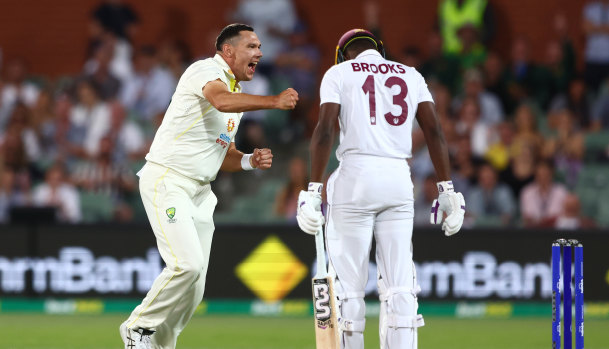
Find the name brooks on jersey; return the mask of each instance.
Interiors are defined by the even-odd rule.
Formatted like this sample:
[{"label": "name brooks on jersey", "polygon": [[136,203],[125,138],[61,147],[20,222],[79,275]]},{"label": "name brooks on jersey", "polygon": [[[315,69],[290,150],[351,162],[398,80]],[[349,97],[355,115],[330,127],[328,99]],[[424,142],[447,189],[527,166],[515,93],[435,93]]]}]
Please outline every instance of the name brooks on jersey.
[{"label": "name brooks on jersey", "polygon": [[403,74],[406,72],[403,66],[398,64],[382,64],[378,65],[373,63],[351,63],[352,68],[354,72],[365,72],[385,74],[390,73],[399,74]]}]

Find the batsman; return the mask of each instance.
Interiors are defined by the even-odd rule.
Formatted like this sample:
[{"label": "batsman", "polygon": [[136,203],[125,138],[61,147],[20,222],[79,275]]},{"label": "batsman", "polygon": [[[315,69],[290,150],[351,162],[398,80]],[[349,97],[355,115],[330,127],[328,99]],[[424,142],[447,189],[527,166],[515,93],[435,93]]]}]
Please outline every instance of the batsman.
[{"label": "batsman", "polygon": [[435,110],[433,100],[423,76],[413,68],[384,58],[383,43],[367,30],[354,29],[345,33],[338,42],[335,64],[324,75],[320,89],[320,115],[310,143],[311,179],[308,190],[300,192],[297,218],[300,228],[306,233],[317,234],[324,223],[324,217],[321,213],[323,177],[333,143],[337,123],[340,129],[340,143],[336,153],[340,165],[330,176],[327,183],[326,244],[329,257],[330,275],[334,277],[340,347],[346,349],[364,349],[365,308],[364,290],[368,277],[368,267],[372,238],[376,241],[377,282],[381,304],[380,323],[380,348],[417,348],[417,328],[424,325],[422,316],[418,314],[417,293],[419,289],[412,257],[412,239],[414,208],[413,186],[408,160],[411,156],[413,122],[415,117],[423,132],[438,179],[437,187],[440,194],[431,207],[431,223],[441,224],[446,237],[457,233],[462,226],[465,210],[464,197],[452,186],[447,146]]}]

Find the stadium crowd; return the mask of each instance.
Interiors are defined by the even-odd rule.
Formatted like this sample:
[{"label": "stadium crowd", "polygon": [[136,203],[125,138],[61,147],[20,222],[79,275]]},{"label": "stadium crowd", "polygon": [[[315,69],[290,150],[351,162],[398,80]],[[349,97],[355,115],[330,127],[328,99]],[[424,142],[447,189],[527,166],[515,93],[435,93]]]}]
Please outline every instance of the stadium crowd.
[{"label": "stadium crowd", "polygon": [[[558,14],[553,21],[554,35],[547,40],[544,60],[533,61],[527,37],[514,37],[507,56],[490,50],[494,32],[490,3],[470,20],[453,26],[450,6],[457,0],[442,0],[435,29],[430,28],[426,47],[390,45],[389,58],[416,68],[426,77],[449,147],[456,191],[464,192],[467,204],[466,226],[554,227],[568,229],[609,225],[609,206],[599,199],[609,194],[609,47],[609,4],[605,1],[591,1],[584,7],[583,18],[586,48],[582,56],[577,53],[567,33],[567,18]],[[0,222],[9,222],[12,207],[47,206],[56,207],[58,221],[71,223],[113,221],[145,221],[136,176],[182,72],[194,60],[184,42],[169,40],[139,47],[133,45],[129,34],[138,21],[138,15],[128,4],[114,1],[101,3],[91,15],[91,37],[81,74],[53,80],[29,75],[27,59],[12,59],[3,63],[0,84]],[[218,221],[295,222],[297,193],[307,185],[307,140],[316,121],[315,108],[321,76],[321,54],[304,19],[299,16],[291,0],[240,1],[227,22],[239,21],[253,25],[263,45],[264,56],[253,81],[243,83],[244,92],[267,95],[289,86],[299,91],[300,101],[294,112],[260,111],[244,114],[237,140],[238,148],[250,153],[253,148],[270,145],[276,153],[276,170],[257,175],[262,184],[251,186],[238,174],[221,173],[213,188],[219,193]],[[427,225],[430,204],[437,195],[434,173],[421,130],[414,128],[411,165],[416,194],[415,225]],[[378,3],[365,1],[366,25],[382,37],[378,24]]]}]

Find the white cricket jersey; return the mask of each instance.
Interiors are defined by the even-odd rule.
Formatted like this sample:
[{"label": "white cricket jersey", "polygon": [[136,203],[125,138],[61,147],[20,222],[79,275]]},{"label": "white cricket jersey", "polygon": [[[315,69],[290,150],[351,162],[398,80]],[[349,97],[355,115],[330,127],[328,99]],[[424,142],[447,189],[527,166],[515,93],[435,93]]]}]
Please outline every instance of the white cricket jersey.
[{"label": "white cricket jersey", "polygon": [[411,157],[412,139],[412,126],[419,103],[433,100],[422,75],[413,68],[402,64],[384,59],[376,50],[370,49],[359,54],[355,59],[346,61],[330,68],[325,74],[322,81],[320,91],[321,104],[328,103],[340,103],[340,144],[336,152],[339,162],[348,154],[361,154],[403,159]]},{"label": "white cricket jersey", "polygon": [[243,113],[224,113],[217,110],[203,95],[202,89],[208,82],[220,79],[225,83],[229,91],[240,93],[241,89],[228,65],[220,55],[216,54],[213,58],[198,61],[189,66],[181,77],[161,125],[157,131],[149,152],[146,156],[146,160],[156,163],[171,169],[183,175],[200,181],[207,182],[214,180],[237,130]]}]

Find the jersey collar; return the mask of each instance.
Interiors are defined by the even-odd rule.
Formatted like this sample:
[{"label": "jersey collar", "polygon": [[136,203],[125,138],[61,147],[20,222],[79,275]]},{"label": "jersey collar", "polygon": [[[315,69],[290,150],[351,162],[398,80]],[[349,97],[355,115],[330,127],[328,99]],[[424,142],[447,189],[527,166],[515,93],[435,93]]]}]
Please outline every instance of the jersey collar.
[{"label": "jersey collar", "polygon": [[230,82],[230,86],[229,87],[231,92],[239,92],[241,91],[241,87],[239,83],[237,82],[234,74],[227,63],[226,62],[222,57],[221,55],[217,54],[215,54],[214,58],[213,56],[214,61],[219,64]]},{"label": "jersey collar", "polygon": [[372,55],[381,56],[381,55],[377,50],[373,49],[368,49],[357,55],[356,59],[362,57]]}]

